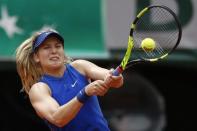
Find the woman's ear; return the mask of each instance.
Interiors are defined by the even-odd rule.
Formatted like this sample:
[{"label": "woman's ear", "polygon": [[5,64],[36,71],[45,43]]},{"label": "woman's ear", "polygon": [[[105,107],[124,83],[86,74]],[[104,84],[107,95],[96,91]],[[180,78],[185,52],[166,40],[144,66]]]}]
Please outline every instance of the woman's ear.
[{"label": "woman's ear", "polygon": [[33,58],[36,63],[40,62],[38,55],[35,53],[33,54]]}]

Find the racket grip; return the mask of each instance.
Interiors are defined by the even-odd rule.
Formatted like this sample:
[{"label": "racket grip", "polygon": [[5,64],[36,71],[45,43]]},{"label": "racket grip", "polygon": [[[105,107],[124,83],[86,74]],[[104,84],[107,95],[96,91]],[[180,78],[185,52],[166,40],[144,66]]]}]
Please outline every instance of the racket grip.
[{"label": "racket grip", "polygon": [[120,66],[118,66],[112,73],[112,75],[116,76],[120,75],[123,71],[122,67]]}]

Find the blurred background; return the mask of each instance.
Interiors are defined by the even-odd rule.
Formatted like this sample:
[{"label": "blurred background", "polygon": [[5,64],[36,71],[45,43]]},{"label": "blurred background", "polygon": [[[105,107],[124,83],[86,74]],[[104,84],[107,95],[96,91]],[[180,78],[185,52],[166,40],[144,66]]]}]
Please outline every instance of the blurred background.
[{"label": "blurred background", "polygon": [[127,43],[127,39],[129,31],[129,25],[139,11],[146,6],[153,4],[166,5],[175,11],[181,22],[183,30],[183,36],[179,48],[167,59],[157,63],[137,65],[123,74],[125,77],[124,87],[118,90],[114,89],[110,90],[107,95],[103,97],[99,97],[101,106],[112,131],[186,131],[197,130],[196,124],[197,110],[195,103],[197,88],[196,86],[197,70],[197,1],[193,0],[87,0],[83,1],[79,0],[28,0],[0,0],[0,75],[1,85],[0,100],[1,106],[0,110],[1,114],[0,121],[0,131],[11,131],[15,130],[26,131],[33,131],[38,130],[47,131],[48,129],[43,122],[36,115],[24,93],[20,92],[21,86],[21,82],[16,71],[15,58],[15,51],[19,44],[33,33],[40,30],[51,28],[57,30],[65,39],[65,50],[66,54],[75,59],[86,59],[102,67],[108,68],[115,68],[120,62],[124,54]]}]

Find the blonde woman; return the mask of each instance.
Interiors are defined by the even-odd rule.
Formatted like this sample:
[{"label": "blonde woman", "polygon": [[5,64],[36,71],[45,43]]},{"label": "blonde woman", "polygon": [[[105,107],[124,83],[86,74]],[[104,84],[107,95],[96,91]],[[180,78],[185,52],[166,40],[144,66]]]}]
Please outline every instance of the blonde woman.
[{"label": "blonde woman", "polygon": [[[106,94],[108,90],[112,87],[118,88],[122,86],[123,82],[123,78],[122,75],[118,76],[112,76],[112,71],[102,68],[88,61],[84,60],[78,60],[72,61],[65,55],[64,50],[64,40],[62,36],[58,33],[54,31],[46,31],[37,33],[23,42],[16,50],[16,58],[17,70],[22,82],[23,90],[28,94],[30,101],[38,116],[42,118],[47,124],[51,131],[108,131],[110,130],[100,108],[97,96],[102,96]],[[92,80],[94,82],[89,82]]]}]

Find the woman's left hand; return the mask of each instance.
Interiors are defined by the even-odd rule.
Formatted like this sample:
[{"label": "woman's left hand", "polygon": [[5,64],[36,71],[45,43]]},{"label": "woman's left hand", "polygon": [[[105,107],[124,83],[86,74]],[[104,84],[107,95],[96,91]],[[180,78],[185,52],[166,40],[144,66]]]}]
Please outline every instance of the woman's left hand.
[{"label": "woman's left hand", "polygon": [[112,68],[106,76],[104,80],[107,86],[109,87],[118,88],[122,86],[123,84],[123,77],[121,73],[119,76],[113,76],[112,74],[113,70]]}]

